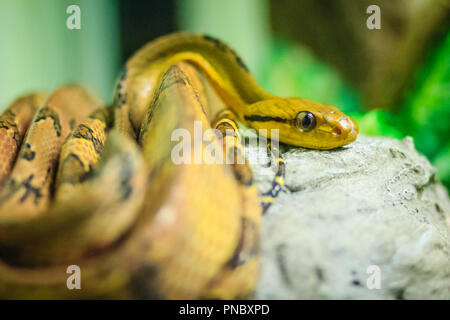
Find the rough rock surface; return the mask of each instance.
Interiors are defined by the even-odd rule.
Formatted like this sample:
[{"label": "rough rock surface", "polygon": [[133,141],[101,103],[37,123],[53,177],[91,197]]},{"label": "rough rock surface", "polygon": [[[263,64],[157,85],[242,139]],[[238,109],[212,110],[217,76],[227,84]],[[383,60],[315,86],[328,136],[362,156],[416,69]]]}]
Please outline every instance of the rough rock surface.
[{"label": "rough rock surface", "polygon": [[[415,150],[412,139],[370,138],[361,135],[355,143],[332,151],[318,151],[299,148],[281,149],[286,162],[286,189],[263,217],[262,238],[262,272],[260,282],[255,294],[256,299],[450,299],[450,203],[447,192],[439,182],[434,169],[427,160]],[[277,167],[268,166],[269,156],[260,164],[252,164],[258,189],[263,192],[269,189]],[[381,289],[369,289],[367,283],[375,283],[379,274]],[[262,150],[251,146],[246,151],[251,156]]]}]

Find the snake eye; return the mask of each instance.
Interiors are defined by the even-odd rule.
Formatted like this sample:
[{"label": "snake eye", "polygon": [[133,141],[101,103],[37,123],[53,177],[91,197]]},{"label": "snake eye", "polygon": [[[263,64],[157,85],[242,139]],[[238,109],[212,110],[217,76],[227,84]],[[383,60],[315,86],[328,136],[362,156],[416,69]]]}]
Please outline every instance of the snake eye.
[{"label": "snake eye", "polygon": [[316,125],[316,119],[314,115],[310,112],[304,111],[302,111],[298,113],[296,117],[295,122],[296,127],[304,132],[308,132],[314,129]]}]

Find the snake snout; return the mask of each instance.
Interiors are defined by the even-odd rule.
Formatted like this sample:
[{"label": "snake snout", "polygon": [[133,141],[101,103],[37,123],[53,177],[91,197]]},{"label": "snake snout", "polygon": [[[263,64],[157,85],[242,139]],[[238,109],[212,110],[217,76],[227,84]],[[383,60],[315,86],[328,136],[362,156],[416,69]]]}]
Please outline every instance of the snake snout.
[{"label": "snake snout", "polygon": [[338,124],[335,129],[336,135],[338,135],[342,138],[347,142],[351,142],[355,141],[358,135],[359,129],[356,123],[348,117],[344,116],[338,120]]}]

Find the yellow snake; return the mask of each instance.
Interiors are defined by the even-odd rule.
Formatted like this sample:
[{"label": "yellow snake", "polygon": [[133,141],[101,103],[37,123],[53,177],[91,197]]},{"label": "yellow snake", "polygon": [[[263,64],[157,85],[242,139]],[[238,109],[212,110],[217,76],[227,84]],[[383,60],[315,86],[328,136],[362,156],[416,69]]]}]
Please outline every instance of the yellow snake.
[{"label": "yellow snake", "polygon": [[[74,85],[63,86],[48,96],[42,93],[31,94],[15,101],[0,117],[0,297],[17,298],[162,298],[171,299],[220,298],[225,299],[249,297],[256,286],[260,267],[258,257],[259,231],[262,209],[273,201],[283,183],[281,171],[284,167],[282,158],[272,192],[264,196],[261,207],[249,165],[245,161],[236,121],[255,129],[266,129],[269,137],[272,129],[278,129],[280,141],[289,145],[320,149],[331,149],[350,143],[356,139],[359,128],[350,118],[334,107],[299,98],[281,98],[266,92],[259,86],[235,52],[220,41],[207,36],[178,33],[162,37],[144,46],[127,62],[116,87],[114,105],[108,108],[82,88]],[[230,166],[214,163],[176,164],[170,159],[177,142],[170,138],[175,129],[183,128],[194,135],[194,121],[202,122],[203,128],[216,128],[220,134],[214,142],[223,147],[224,154],[236,160]],[[66,285],[68,266],[75,264],[81,268],[82,290],[69,290]],[[208,150],[208,142],[199,145],[202,152]]]}]

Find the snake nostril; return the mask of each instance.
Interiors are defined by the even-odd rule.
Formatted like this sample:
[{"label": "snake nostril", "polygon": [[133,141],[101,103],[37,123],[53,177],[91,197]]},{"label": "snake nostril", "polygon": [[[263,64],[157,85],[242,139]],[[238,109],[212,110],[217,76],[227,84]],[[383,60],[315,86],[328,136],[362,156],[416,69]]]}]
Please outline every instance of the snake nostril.
[{"label": "snake nostril", "polygon": [[333,134],[337,136],[341,135],[342,132],[340,128],[339,127],[335,127],[333,130]]}]

